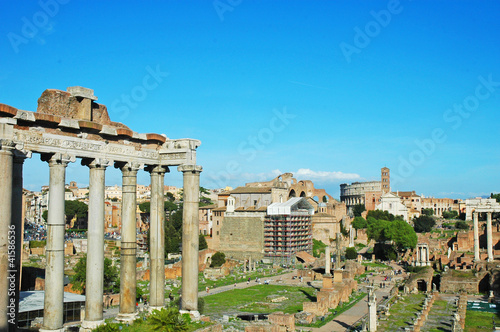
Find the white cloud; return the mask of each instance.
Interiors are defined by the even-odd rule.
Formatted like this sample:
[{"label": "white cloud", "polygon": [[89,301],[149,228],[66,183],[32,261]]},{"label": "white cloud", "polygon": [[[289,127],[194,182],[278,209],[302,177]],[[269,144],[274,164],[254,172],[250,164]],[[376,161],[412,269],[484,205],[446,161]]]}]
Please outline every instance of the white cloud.
[{"label": "white cloud", "polygon": [[[344,181],[353,180],[357,180],[361,179],[360,175],[355,173],[346,173],[339,171],[316,171],[309,169],[301,168],[296,171],[292,171],[294,177],[298,180],[310,180],[314,182],[323,183]],[[286,172],[276,169],[269,172],[260,173],[256,174],[248,173],[244,173],[241,177],[249,182],[268,181]]]},{"label": "white cloud", "polygon": [[339,171],[313,171],[315,170],[301,168],[297,171],[293,173],[295,178],[299,180],[303,179],[304,180],[310,180],[322,183],[323,182],[334,182],[350,180],[357,180],[361,179],[360,175],[355,173],[346,173]]}]

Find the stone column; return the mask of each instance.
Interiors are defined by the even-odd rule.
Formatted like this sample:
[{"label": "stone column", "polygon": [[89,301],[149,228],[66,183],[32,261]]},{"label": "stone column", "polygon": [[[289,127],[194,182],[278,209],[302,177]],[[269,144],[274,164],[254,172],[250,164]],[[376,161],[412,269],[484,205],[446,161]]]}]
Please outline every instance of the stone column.
[{"label": "stone column", "polygon": [[375,293],[374,289],[372,286],[368,286],[369,293],[368,298],[368,309],[369,313],[368,322],[368,331],[371,332],[375,332],[377,329],[377,315],[376,311],[377,309],[377,305]]},{"label": "stone column", "polygon": [[48,161],[50,170],[49,191],[47,233],[46,256],[47,262],[45,272],[45,283],[44,316],[43,323],[41,331],[63,331],[64,288],[64,245],[65,223],[65,173],[67,165],[71,161],[68,156],[57,154],[48,156],[42,154],[42,160]]},{"label": "stone column", "polygon": [[325,273],[326,275],[330,275],[331,273],[331,265],[330,250],[330,246],[328,243],[325,248]]},{"label": "stone column", "polygon": [[9,270],[13,270],[16,266],[11,266],[9,262],[9,239],[15,236],[12,232],[10,225],[12,217],[13,174],[13,151],[14,144],[10,141],[0,140],[0,266],[3,266],[0,270],[0,331],[7,331],[10,325],[8,320],[15,317],[7,316],[13,309],[16,316],[15,309],[9,308]]},{"label": "stone column", "polygon": [[89,166],[89,197],[88,220],[88,228],[87,261],[85,293],[86,297],[85,310],[85,316],[81,326],[81,331],[89,331],[104,323],[103,316],[103,298],[104,276],[104,234],[105,212],[105,171],[108,164],[107,160],[93,159],[95,160],[82,160],[82,165]]},{"label": "stone column", "polygon": [[251,272],[252,272],[252,258],[250,255],[248,262],[248,271]]},{"label": "stone column", "polygon": [[120,307],[117,319],[121,321],[131,321],[135,319],[136,315],[136,251],[137,247],[136,240],[136,196],[137,174],[139,166],[129,163],[125,164],[121,163],[114,165],[122,170],[122,213],[121,244],[120,289]]},{"label": "stone column", "polygon": [[[15,295],[9,297],[15,300],[15,311],[16,315],[15,320],[15,324],[9,324],[10,331],[17,331],[16,327],[18,318],[19,298],[21,279],[22,258],[23,230],[23,190],[23,164],[26,157],[27,156],[16,150],[14,153],[13,165],[12,204],[12,211],[11,228],[15,233],[15,253],[14,268],[9,268],[9,270],[14,270],[13,274],[15,275]],[[9,265],[12,264],[9,260]]]},{"label": "stone column", "polygon": [[479,235],[478,216],[478,212],[474,212],[473,215],[473,226],[474,246],[474,261],[476,261],[476,262],[480,260]]},{"label": "stone column", "polygon": [[183,209],[182,262],[182,299],[181,308],[184,310],[197,311],[198,303],[198,268],[199,264],[198,260],[199,244],[199,220],[198,216],[199,204],[199,177],[202,170],[202,166],[192,165],[183,165],[178,167],[178,170],[183,172],[183,188],[184,192]]},{"label": "stone column", "polygon": [[150,228],[150,252],[151,256],[150,279],[150,310],[161,309],[165,304],[165,238],[164,219],[165,215],[164,206],[164,176],[166,169],[160,166],[151,166],[146,169],[151,175]]},{"label": "stone column", "polygon": [[492,262],[494,260],[493,253],[492,236],[493,238],[492,229],[492,212],[487,212],[487,246],[488,258],[488,262]]}]

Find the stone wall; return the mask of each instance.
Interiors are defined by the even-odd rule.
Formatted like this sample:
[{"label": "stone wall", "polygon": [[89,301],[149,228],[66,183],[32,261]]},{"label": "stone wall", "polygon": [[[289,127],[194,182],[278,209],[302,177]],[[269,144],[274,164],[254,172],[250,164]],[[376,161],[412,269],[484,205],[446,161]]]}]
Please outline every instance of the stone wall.
[{"label": "stone wall", "polygon": [[247,213],[239,217],[240,213],[235,213],[234,216],[226,216],[221,228],[220,245],[220,251],[224,252],[227,258],[242,259],[240,260],[247,259],[251,256],[253,260],[262,259],[264,256],[264,218],[262,214],[253,214]]},{"label": "stone wall", "polygon": [[282,326],[286,327],[287,332],[291,331],[295,331],[295,318],[293,314],[285,314],[281,312],[277,312],[270,314],[268,317],[269,322],[274,325]]}]

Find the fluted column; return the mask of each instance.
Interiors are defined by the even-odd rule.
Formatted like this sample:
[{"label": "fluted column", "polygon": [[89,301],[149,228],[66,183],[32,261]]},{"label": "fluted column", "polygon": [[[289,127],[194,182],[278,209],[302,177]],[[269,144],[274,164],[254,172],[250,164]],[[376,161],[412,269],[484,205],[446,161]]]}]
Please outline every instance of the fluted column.
[{"label": "fluted column", "polygon": [[169,169],[159,166],[151,166],[146,169],[151,175],[151,190],[150,213],[150,291],[150,310],[159,309],[165,305],[165,237],[164,220],[165,216],[164,203],[164,174]]},{"label": "fluted column", "polygon": [[46,255],[47,262],[45,272],[45,283],[44,316],[43,323],[41,331],[63,331],[64,289],[64,245],[65,223],[65,173],[67,165],[72,160],[67,156],[59,154],[48,156],[43,154],[41,159],[48,162],[50,171],[48,213],[47,232]]},{"label": "fluted column", "polygon": [[474,259],[476,262],[480,260],[479,235],[478,216],[478,212],[473,212],[473,226],[474,246]]},{"label": "fluted column", "polygon": [[136,194],[138,165],[128,164],[116,164],[122,170],[122,213],[121,244],[120,291],[120,307],[117,319],[123,321],[130,321],[135,319],[136,313],[136,246]]},{"label": "fluted column", "polygon": [[104,233],[105,211],[105,171],[108,164],[107,160],[94,159],[92,160],[82,160],[82,165],[89,166],[89,197],[88,220],[88,241],[86,278],[85,293],[86,297],[85,310],[85,317],[82,323],[82,327],[81,331],[89,331],[104,323],[103,316],[103,298],[104,276]]},{"label": "fluted column", "polygon": [[492,262],[494,259],[493,254],[492,235],[493,237],[492,230],[492,212],[488,212],[486,213],[487,217],[487,246],[488,258],[488,262]]},{"label": "fluted column", "polygon": [[0,331],[7,331],[9,328],[9,321],[16,315],[14,306],[13,317],[6,315],[12,311],[9,305],[9,279],[10,275],[9,271],[16,266],[9,266],[9,239],[14,236],[11,229],[10,225],[12,217],[12,202],[13,180],[13,145],[12,141],[0,140],[0,266],[3,268],[0,268]]},{"label": "fluted column", "polygon": [[178,170],[183,172],[183,188],[184,192],[183,209],[182,251],[182,301],[181,306],[183,310],[198,311],[198,278],[199,226],[198,212],[199,208],[199,177],[202,170],[202,166],[190,165],[183,165],[178,167]]}]

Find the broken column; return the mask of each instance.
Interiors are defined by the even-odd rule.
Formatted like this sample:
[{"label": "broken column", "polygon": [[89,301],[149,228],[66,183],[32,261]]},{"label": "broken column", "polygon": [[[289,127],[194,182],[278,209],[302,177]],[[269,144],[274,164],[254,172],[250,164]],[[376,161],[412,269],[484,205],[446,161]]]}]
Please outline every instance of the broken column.
[{"label": "broken column", "polygon": [[377,305],[375,292],[373,286],[367,286],[369,292],[368,299],[368,316],[369,314],[368,321],[368,331],[371,332],[375,332],[377,329]]},{"label": "broken column", "polygon": [[330,246],[328,243],[327,246],[325,248],[325,273],[326,275],[330,275],[331,273],[331,267],[330,250]]}]

